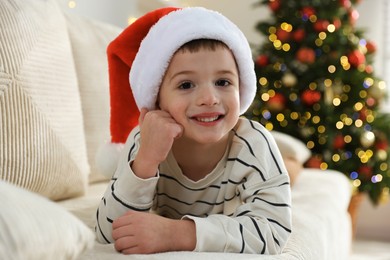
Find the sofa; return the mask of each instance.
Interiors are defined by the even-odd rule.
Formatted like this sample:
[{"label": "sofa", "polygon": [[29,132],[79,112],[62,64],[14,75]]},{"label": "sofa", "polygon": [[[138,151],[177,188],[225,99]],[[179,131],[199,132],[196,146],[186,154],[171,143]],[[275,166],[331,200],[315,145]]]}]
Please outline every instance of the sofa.
[{"label": "sofa", "polygon": [[[116,252],[112,244],[100,244],[95,241],[94,229],[96,209],[108,184],[108,179],[100,173],[95,161],[96,152],[109,138],[109,93],[106,50],[107,44],[120,33],[121,29],[107,24],[64,12],[55,0],[1,0],[0,5],[0,222],[0,259],[201,259],[348,259],[352,242],[351,221],[347,210],[351,195],[350,181],[342,174],[334,170],[304,169],[299,170],[292,189],[293,232],[282,254],[276,256],[199,252],[173,252],[150,255],[137,255],[125,256]],[[310,152],[304,144],[288,135],[274,132],[274,136],[284,157],[293,159],[301,165],[309,158]]]}]

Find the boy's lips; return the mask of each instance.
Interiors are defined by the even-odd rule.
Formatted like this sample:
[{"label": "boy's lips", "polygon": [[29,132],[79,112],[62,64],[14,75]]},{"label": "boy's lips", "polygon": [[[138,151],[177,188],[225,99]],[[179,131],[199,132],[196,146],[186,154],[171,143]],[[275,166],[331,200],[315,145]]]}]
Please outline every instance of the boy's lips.
[{"label": "boy's lips", "polygon": [[205,113],[203,114],[198,114],[190,117],[190,118],[199,122],[205,123],[209,123],[214,122],[220,119],[224,116],[222,113]]}]

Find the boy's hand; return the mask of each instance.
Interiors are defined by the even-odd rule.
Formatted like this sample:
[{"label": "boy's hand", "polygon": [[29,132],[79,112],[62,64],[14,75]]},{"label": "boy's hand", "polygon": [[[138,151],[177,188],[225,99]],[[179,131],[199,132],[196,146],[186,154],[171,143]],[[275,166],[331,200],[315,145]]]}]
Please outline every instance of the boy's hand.
[{"label": "boy's hand", "polygon": [[181,136],[183,129],[171,116],[168,112],[161,110],[148,111],[144,107],[141,111],[139,121],[141,134],[140,147],[137,155],[132,165],[131,166],[134,172],[138,177],[146,179],[155,176],[157,171],[158,165],[165,160],[173,144],[175,138],[179,138]]},{"label": "boy's hand", "polygon": [[150,213],[133,211],[129,211],[124,215],[115,220],[112,225],[113,229],[112,236],[115,241],[115,249],[124,254],[146,254],[171,251],[190,251],[194,250],[196,244],[195,225],[192,220],[175,220],[166,218]]}]

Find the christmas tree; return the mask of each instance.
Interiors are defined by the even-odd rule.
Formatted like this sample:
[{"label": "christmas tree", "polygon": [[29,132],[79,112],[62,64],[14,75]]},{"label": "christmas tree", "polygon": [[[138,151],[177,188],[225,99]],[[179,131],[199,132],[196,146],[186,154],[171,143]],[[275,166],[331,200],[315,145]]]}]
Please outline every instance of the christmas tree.
[{"label": "christmas tree", "polygon": [[380,105],[384,100],[386,92],[386,83],[374,75],[372,61],[376,48],[375,43],[364,38],[364,31],[354,26],[358,15],[355,6],[359,0],[304,0],[294,1],[272,0],[261,0],[258,4],[270,6],[272,17],[266,21],[259,22],[256,28],[268,39],[258,48],[255,59],[258,87],[255,101],[244,116],[260,122],[268,129],[283,132],[302,140],[312,152],[312,156],[305,165],[309,167],[317,167],[323,169],[335,169],[347,175],[357,192],[366,192],[375,204],[388,197],[390,184],[390,162],[388,141],[390,137],[390,116],[380,112]]}]

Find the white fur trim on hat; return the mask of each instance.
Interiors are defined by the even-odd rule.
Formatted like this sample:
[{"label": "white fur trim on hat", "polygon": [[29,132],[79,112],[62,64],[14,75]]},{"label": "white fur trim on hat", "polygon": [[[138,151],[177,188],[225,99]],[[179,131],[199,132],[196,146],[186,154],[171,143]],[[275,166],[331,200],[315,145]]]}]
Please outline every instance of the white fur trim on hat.
[{"label": "white fur trim on hat", "polygon": [[95,156],[95,163],[98,169],[100,174],[104,175],[107,179],[111,179],[116,170],[120,155],[124,147],[124,144],[120,143],[116,143],[106,142],[106,143],[100,146]]},{"label": "white fur trim on hat", "polygon": [[130,73],[130,83],[136,103],[139,109],[144,107],[150,110],[155,109],[156,100],[163,77],[168,67],[170,61],[175,52],[184,44],[193,40],[200,39],[213,39],[221,41],[227,45],[232,51],[238,65],[240,80],[240,113],[243,114],[249,107],[255,97],[256,89],[256,78],[251,50],[247,39],[238,27],[224,16],[217,12],[200,7],[188,7],[170,13],[161,18],[150,30],[142,42],[133,63]]}]

